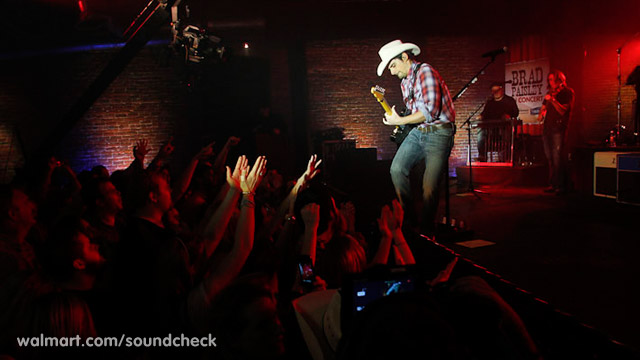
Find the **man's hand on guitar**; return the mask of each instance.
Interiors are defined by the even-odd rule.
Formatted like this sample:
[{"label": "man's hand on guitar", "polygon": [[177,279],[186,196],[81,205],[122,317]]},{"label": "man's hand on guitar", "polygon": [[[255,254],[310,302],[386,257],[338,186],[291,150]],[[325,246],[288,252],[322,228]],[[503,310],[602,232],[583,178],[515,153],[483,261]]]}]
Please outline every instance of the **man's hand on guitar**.
[{"label": "man's hand on guitar", "polygon": [[385,114],[385,119],[383,119],[383,123],[386,125],[405,125],[402,121],[402,117],[397,113],[395,109],[395,104],[391,109],[392,113],[390,115],[386,113]]}]

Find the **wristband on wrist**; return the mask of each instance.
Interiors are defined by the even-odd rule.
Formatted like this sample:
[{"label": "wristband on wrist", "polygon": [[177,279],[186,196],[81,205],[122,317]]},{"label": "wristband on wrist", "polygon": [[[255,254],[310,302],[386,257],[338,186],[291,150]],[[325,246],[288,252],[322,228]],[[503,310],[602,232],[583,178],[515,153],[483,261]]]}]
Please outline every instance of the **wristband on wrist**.
[{"label": "wristband on wrist", "polygon": [[255,208],[255,203],[252,201],[248,199],[242,199],[241,203],[241,207]]}]

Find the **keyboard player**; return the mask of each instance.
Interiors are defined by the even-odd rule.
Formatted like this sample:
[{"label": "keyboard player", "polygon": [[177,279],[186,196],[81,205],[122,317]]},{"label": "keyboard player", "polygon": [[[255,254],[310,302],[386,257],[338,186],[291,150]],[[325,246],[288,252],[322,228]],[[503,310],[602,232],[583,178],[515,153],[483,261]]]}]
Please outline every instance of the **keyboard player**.
[{"label": "keyboard player", "polygon": [[[490,131],[494,131],[498,128],[493,127],[483,126],[481,122],[491,122],[493,119],[497,121],[502,120],[507,121],[511,119],[517,119],[519,112],[515,99],[504,94],[504,83],[500,82],[493,82],[490,87],[491,91],[491,95],[487,101],[482,112],[479,116],[480,123],[478,127],[477,138],[478,157],[477,161],[483,162],[487,161],[487,140]],[[500,134],[491,134],[498,136]]]}]

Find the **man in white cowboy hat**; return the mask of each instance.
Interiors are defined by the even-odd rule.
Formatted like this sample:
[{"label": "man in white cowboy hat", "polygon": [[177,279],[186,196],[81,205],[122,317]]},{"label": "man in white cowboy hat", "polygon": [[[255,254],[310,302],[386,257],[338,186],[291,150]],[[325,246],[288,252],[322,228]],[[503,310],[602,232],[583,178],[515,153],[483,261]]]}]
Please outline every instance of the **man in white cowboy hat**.
[{"label": "man in white cowboy hat", "polygon": [[[423,233],[432,233],[435,226],[434,222],[438,205],[439,185],[453,145],[455,130],[455,112],[452,99],[446,85],[438,72],[428,64],[415,61],[414,56],[420,54],[420,49],[417,45],[396,40],[385,44],[378,52],[381,60],[376,72],[380,77],[386,68],[395,76],[402,80],[401,85],[404,102],[407,110],[400,116],[393,106],[391,115],[385,114],[384,124],[393,126],[400,125],[416,125],[409,133],[398,149],[391,166],[390,172],[397,195],[407,214],[408,226]],[[409,175],[412,168],[421,160],[425,160],[425,171],[423,177],[423,205],[421,217],[417,217],[414,211]]]}]

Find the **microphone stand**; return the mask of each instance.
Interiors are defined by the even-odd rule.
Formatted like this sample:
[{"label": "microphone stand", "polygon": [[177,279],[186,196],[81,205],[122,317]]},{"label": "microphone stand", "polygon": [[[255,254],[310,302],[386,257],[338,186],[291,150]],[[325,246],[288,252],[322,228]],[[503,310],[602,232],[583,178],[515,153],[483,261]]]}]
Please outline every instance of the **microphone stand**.
[{"label": "microphone stand", "polygon": [[[446,164],[444,171],[445,171],[444,178],[445,176],[445,213],[446,225],[444,228],[446,233],[451,233],[451,227],[449,224],[451,223],[450,216],[450,201],[449,178],[449,173],[448,158]],[[496,56],[500,54],[495,54],[491,56],[491,60],[480,69],[467,84],[466,83],[463,87],[452,99],[453,102],[460,98],[467,89],[478,80],[479,75],[481,75],[486,68],[494,62],[496,57]]]},{"label": "microphone stand", "polygon": [[493,56],[492,56],[490,61],[479,70],[469,82],[465,85],[463,87],[452,99],[453,103],[454,102],[463,95],[464,92],[468,89],[470,85],[476,82],[477,82],[479,75],[481,75],[488,66],[495,62],[496,55],[495,55]]},{"label": "microphone stand", "polygon": [[460,127],[464,127],[466,124],[468,139],[468,147],[467,154],[469,169],[469,175],[468,186],[466,191],[471,193],[478,198],[481,199],[478,193],[485,193],[490,194],[487,192],[475,189],[473,183],[473,175],[472,168],[473,168],[471,156],[471,120],[474,116],[474,115],[486,104],[482,103],[471,113],[467,119]]},{"label": "microphone stand", "polygon": [[617,55],[617,78],[618,86],[616,106],[617,106],[617,116],[616,135],[615,133],[616,141],[617,146],[620,144],[621,116],[621,106],[622,102],[621,95],[621,89],[622,85],[621,81],[622,77],[621,72],[621,54],[623,47],[629,43],[633,39],[640,34],[640,32],[637,32],[630,38],[625,41],[620,47],[616,49]]}]

